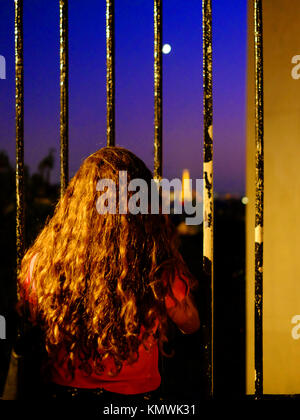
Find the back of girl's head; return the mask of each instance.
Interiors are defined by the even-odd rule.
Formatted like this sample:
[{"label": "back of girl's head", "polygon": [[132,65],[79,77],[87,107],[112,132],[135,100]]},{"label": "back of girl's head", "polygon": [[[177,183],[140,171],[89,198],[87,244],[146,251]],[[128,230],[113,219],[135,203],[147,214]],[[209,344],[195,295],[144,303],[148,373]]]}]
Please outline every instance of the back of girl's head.
[{"label": "back of girl's head", "polygon": [[[161,344],[165,339],[167,317],[163,298],[169,292],[175,266],[186,269],[177,248],[175,234],[167,215],[159,214],[122,214],[118,212],[102,214],[97,210],[97,201],[103,192],[97,190],[97,183],[102,179],[110,179],[119,187],[119,171],[127,171],[128,181],[137,178],[144,179],[150,188],[152,174],[143,162],[131,152],[121,147],[104,147],[86,158],[76,174],[71,180],[63,196],[58,202],[53,217],[48,221],[34,243],[25,254],[18,279],[22,291],[31,258],[38,253],[33,274],[34,290],[37,300],[36,315],[45,332],[45,343],[50,356],[54,357],[63,345],[70,357],[71,371],[74,355],[80,353],[83,365],[88,370],[87,360],[93,355],[98,354],[96,366],[100,371],[102,357],[109,354],[113,356],[118,370],[124,360],[135,360],[140,342],[139,336],[141,325],[145,327],[144,341],[151,332],[156,318],[160,320],[159,334]],[[169,272],[167,284],[163,284],[161,280],[162,270]]]}]

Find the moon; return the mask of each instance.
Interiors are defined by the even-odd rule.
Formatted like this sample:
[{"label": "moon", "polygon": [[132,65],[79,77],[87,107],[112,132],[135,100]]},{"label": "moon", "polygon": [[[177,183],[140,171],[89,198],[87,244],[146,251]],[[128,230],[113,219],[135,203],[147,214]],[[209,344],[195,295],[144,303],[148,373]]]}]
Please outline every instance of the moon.
[{"label": "moon", "polygon": [[171,48],[170,44],[164,44],[162,48],[162,53],[165,54],[169,54],[171,52]]}]

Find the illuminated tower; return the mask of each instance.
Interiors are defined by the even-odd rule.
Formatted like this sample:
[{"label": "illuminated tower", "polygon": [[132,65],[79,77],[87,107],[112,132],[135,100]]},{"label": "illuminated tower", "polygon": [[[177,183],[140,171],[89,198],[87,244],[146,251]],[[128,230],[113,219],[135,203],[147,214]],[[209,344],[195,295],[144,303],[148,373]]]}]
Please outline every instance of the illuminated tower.
[{"label": "illuminated tower", "polygon": [[[186,200],[187,201],[192,201],[192,187],[190,182],[187,181],[190,180],[190,174],[188,169],[184,169],[182,175],[182,201]],[[186,183],[185,181],[186,179]]]}]

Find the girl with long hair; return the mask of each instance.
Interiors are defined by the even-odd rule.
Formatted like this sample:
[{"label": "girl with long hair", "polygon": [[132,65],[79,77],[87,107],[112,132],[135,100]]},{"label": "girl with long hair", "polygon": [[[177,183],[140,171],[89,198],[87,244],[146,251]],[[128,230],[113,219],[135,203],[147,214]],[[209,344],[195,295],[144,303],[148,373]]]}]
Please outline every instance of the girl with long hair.
[{"label": "girl with long hair", "polygon": [[163,345],[167,338],[168,319],[172,320],[183,333],[192,333],[199,328],[199,317],[191,293],[197,282],[190,273],[179,252],[176,233],[167,214],[123,214],[119,212],[102,214],[97,210],[97,201],[103,192],[98,191],[97,184],[101,179],[111,179],[119,188],[119,171],[127,171],[128,183],[133,179],[138,178],[145,180],[150,189],[152,174],[143,162],[131,152],[122,147],[104,147],[86,158],[56,205],[53,217],[49,219],[31,247],[25,252],[18,278],[20,297],[18,306],[23,315],[29,314],[30,322],[40,327],[47,356],[43,370],[48,379],[53,397],[107,394],[143,396],[159,389],[161,379],[158,367],[159,348],[163,354]]}]

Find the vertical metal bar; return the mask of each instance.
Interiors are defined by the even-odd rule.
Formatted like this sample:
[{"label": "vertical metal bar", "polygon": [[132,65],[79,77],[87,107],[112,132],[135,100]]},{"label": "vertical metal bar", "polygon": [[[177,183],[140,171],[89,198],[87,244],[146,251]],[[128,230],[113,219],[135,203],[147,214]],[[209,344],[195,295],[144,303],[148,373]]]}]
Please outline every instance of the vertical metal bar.
[{"label": "vertical metal bar", "polygon": [[154,0],[154,179],[162,179],[162,0]]},{"label": "vertical metal bar", "polygon": [[255,127],[256,149],[256,189],[255,212],[255,396],[258,400],[263,394],[263,209],[264,187],[264,118],[263,95],[263,31],[262,8],[262,0],[254,0],[254,32],[255,54]]},{"label": "vertical metal bar", "polygon": [[114,19],[115,18],[114,11],[114,0],[106,0],[106,45],[107,67],[106,81],[107,101],[107,146],[115,146],[115,60]]},{"label": "vertical metal bar", "polygon": [[[162,178],[162,0],[154,0],[153,18],[154,20],[154,173],[153,175],[155,180],[159,182]],[[165,371],[165,361],[163,355],[159,359],[159,368],[163,375]],[[165,386],[163,382],[162,387],[162,391],[165,392]],[[159,190],[161,194],[161,189],[158,183]]]},{"label": "vertical metal bar", "polygon": [[61,188],[60,192],[62,197],[68,184],[69,176],[69,143],[68,139],[69,135],[68,106],[68,0],[59,0],[60,16],[60,166]]},{"label": "vertical metal bar", "polygon": [[205,311],[206,313],[203,327],[205,343],[204,348],[205,369],[206,381],[206,393],[208,397],[212,397],[214,388],[213,375],[213,344],[214,310],[214,291],[213,268],[213,248],[214,216],[213,177],[213,109],[212,86],[212,15],[211,0],[202,0],[203,38],[203,104],[204,126],[204,144],[203,167],[203,177],[204,181],[203,196],[204,225],[203,228],[203,264],[204,272],[207,283],[206,287],[207,295],[207,299]]},{"label": "vertical metal bar", "polygon": [[[16,244],[17,274],[18,274],[23,256],[25,247],[24,243],[25,239],[25,221],[24,198],[24,81],[23,58],[23,0],[15,0],[15,97],[16,119]],[[19,299],[19,293],[17,290],[18,297]]]}]

